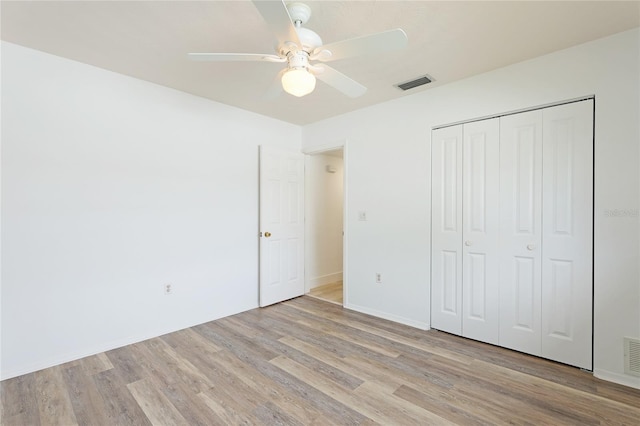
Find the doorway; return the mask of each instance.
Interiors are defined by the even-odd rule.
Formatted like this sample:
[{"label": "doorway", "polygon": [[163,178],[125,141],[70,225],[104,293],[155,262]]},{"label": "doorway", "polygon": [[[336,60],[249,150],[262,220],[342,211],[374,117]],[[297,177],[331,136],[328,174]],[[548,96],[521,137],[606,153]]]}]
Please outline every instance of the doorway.
[{"label": "doorway", "polygon": [[344,267],[344,178],[345,174],[344,161],[344,148],[328,150],[307,155],[305,162],[305,293],[310,296],[337,304],[343,305],[345,290],[345,285],[343,277]]}]

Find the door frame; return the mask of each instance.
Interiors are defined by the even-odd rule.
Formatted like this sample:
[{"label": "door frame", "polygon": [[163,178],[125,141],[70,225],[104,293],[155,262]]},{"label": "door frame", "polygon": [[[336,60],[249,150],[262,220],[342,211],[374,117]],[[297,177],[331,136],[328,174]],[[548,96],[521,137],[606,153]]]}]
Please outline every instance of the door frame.
[{"label": "door frame", "polygon": [[[346,139],[330,144],[326,144],[308,148],[302,149],[302,153],[306,156],[321,155],[326,152],[343,149],[343,240],[343,257],[342,261],[343,265],[343,303],[343,307],[348,306],[348,243],[348,202],[348,187],[347,183],[348,169],[347,165],[348,161],[348,140]],[[306,254],[305,257],[305,295],[311,290],[308,288],[309,282],[307,275]],[[305,215],[306,218],[306,210]]]}]

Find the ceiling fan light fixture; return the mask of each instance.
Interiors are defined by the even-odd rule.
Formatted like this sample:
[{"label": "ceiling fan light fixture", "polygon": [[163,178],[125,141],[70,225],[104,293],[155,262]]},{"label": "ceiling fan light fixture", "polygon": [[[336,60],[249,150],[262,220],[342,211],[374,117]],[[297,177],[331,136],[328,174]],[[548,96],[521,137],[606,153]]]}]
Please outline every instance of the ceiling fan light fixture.
[{"label": "ceiling fan light fixture", "polygon": [[301,97],[310,93],[315,89],[316,79],[314,75],[309,72],[306,68],[292,68],[283,74],[281,81],[283,89],[290,94],[297,97]]}]

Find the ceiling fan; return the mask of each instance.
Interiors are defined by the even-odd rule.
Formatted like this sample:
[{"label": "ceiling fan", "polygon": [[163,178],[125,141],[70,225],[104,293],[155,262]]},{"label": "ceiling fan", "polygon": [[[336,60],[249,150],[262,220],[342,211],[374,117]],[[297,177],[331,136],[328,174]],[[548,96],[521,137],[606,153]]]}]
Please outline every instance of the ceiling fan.
[{"label": "ceiling fan", "polygon": [[283,1],[269,1],[251,0],[265,20],[277,39],[276,54],[236,53],[189,53],[188,58],[198,61],[259,61],[287,63],[287,67],[278,74],[277,85],[270,90],[280,92],[281,88],[293,96],[302,97],[315,90],[316,78],[352,98],[363,95],[368,89],[356,81],[325,64],[311,64],[310,61],[327,62],[364,54],[375,54],[402,48],[407,45],[407,36],[402,29],[395,29],[323,45],[320,36],[313,31],[302,26],[308,21],[312,12],[308,5],[296,2],[287,4]]}]

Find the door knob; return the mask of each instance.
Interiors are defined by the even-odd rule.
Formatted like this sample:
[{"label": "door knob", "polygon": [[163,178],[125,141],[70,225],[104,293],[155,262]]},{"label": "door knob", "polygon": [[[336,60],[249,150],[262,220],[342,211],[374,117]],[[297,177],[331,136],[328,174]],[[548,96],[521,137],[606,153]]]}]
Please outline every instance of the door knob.
[{"label": "door knob", "polygon": [[468,241],[470,240],[466,241],[465,242],[465,246],[471,246],[473,244],[472,241]]},{"label": "door knob", "polygon": [[529,244],[526,246],[529,251],[531,251],[535,249],[536,247],[536,245],[534,244]]},{"label": "door knob", "polygon": [[264,235],[267,239],[268,238],[271,236],[271,233],[269,232],[265,232]]}]

